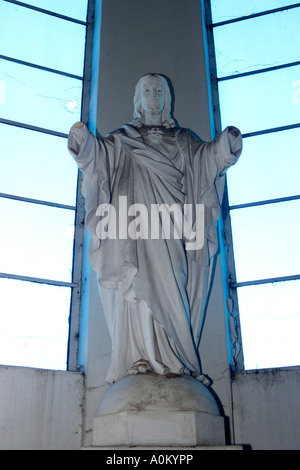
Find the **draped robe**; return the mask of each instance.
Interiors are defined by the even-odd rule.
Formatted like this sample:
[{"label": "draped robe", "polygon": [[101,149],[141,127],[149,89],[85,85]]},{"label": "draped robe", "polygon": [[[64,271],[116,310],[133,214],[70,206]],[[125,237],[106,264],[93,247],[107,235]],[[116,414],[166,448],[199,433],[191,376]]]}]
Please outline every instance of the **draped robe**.
[{"label": "draped robe", "polygon": [[[200,140],[188,129],[178,128],[166,131],[159,143],[149,142],[141,129],[126,125],[104,138],[96,138],[85,125],[78,127],[74,125],[71,130],[68,141],[69,150],[83,173],[83,194],[85,198],[86,216],[85,223],[91,234],[89,257],[90,263],[97,275],[102,304],[112,341],[112,352],[111,363],[106,379],[108,383],[113,383],[129,373],[138,361],[146,363],[149,369],[160,374],[172,373],[179,374],[185,372],[202,375],[199,346],[208,294],[212,277],[212,260],[218,249],[216,225],[220,214],[220,196],[222,192],[225,170],[235,163],[241,152],[241,136],[233,137],[226,128],[219,138],[207,143]],[[99,223],[98,205],[110,205],[120,211],[120,196],[126,196],[125,212],[134,204],[142,204],[151,212],[151,205],[162,204],[196,207],[197,203],[205,206],[205,216],[203,229],[204,243],[200,249],[187,249],[185,238],[143,238],[121,237],[100,239],[96,228]],[[123,214],[122,220],[126,220],[127,214]],[[195,210],[193,214],[195,225]]]}]

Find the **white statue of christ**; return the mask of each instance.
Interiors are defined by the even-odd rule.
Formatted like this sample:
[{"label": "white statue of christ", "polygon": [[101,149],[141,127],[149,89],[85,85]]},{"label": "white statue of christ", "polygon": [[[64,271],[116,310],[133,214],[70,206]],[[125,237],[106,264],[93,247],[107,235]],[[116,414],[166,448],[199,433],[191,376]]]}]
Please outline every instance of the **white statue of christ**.
[{"label": "white statue of christ", "polygon": [[[137,83],[134,100],[134,121],[102,138],[95,137],[82,122],[76,123],[71,129],[68,141],[69,150],[83,174],[83,190],[86,208],[86,226],[91,234],[89,257],[90,263],[97,275],[102,304],[112,341],[111,363],[107,376],[107,383],[113,383],[126,375],[151,371],[161,375],[174,374],[190,374],[207,384],[201,368],[199,347],[208,294],[212,277],[213,260],[218,250],[217,223],[220,213],[220,189],[225,171],[237,161],[242,149],[242,139],[239,130],[232,126],[225,129],[219,138],[207,143],[202,141],[189,130],[179,127],[171,116],[171,95],[167,80],[159,74],[146,74]],[[149,228],[149,220],[145,221],[145,214],[160,214],[155,219],[156,226],[162,219],[160,208],[182,208],[183,220],[189,219],[189,231],[178,230],[178,213],[169,213],[169,222],[173,236],[166,236],[164,227],[154,227],[155,237]],[[192,243],[189,233],[200,237],[201,243]],[[135,221],[135,231],[128,230],[131,222]],[[102,220],[107,221],[107,226],[99,229]],[[200,225],[197,217],[201,212]],[[118,227],[111,227],[117,221]]]}]

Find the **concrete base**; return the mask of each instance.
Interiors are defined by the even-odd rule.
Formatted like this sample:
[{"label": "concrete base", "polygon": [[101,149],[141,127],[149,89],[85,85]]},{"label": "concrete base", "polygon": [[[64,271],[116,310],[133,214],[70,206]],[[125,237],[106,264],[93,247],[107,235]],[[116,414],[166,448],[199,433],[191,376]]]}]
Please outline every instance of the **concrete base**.
[{"label": "concrete base", "polygon": [[101,400],[94,420],[93,441],[93,446],[107,447],[116,446],[219,446],[225,446],[225,432],[224,419],[220,414],[218,406],[210,390],[197,380],[187,375],[166,377],[151,373],[124,377],[110,388]]},{"label": "concrete base", "polygon": [[155,445],[164,446],[210,446],[208,445],[220,446],[225,445],[224,418],[206,413],[190,411],[165,412],[159,411],[125,411],[121,412],[94,418],[93,443],[94,446],[151,446]]}]

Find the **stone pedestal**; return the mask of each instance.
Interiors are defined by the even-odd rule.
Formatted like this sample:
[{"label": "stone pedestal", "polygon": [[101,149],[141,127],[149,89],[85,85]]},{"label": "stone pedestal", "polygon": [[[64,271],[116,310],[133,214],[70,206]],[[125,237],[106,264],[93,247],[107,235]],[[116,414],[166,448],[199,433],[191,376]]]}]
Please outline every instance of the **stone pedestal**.
[{"label": "stone pedestal", "polygon": [[224,419],[220,414],[218,406],[212,394],[207,387],[195,379],[186,375],[168,377],[150,373],[125,377],[116,383],[106,392],[99,405],[94,421],[93,446],[221,446],[225,445],[225,436]]}]

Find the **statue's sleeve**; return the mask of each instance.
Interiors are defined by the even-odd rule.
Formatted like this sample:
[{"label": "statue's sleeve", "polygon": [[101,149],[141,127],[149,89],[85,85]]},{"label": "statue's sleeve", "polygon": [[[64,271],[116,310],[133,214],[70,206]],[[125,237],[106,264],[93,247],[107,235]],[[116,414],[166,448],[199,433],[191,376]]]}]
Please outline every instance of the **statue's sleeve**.
[{"label": "statue's sleeve", "polygon": [[[188,164],[186,174],[187,180],[186,184],[187,202],[194,202],[205,205],[205,232],[206,240],[203,246],[203,249],[190,252],[190,256],[201,265],[206,265],[216,252],[218,247],[218,240],[216,228],[216,223],[220,215],[220,208],[223,192],[225,179],[224,176],[225,171],[237,161],[242,149],[242,139],[240,134],[236,137],[231,135],[227,127],[219,137],[210,142],[203,142],[192,133],[188,133],[188,142],[189,148],[188,153],[190,161],[190,167]],[[189,177],[189,170],[191,174]]]},{"label": "statue's sleeve", "polygon": [[220,176],[225,173],[228,168],[236,163],[241,153],[242,149],[242,138],[240,133],[236,136],[230,134],[228,126],[221,134],[218,138],[216,138],[211,142],[205,144],[202,150],[203,154],[202,157],[206,160],[205,164],[213,167],[213,172],[215,176]]},{"label": "statue's sleeve", "polygon": [[110,160],[112,160],[113,143],[112,138],[102,139],[95,137],[84,123],[75,123],[71,129],[68,138],[68,150],[75,160],[78,166],[84,173],[90,177],[94,176],[98,172],[105,169],[107,170],[112,167]]},{"label": "statue's sleeve", "polygon": [[240,131],[237,136],[233,135],[229,132],[228,126],[222,133],[219,138],[215,139],[211,144],[213,153],[214,153],[218,168],[219,175],[222,175],[228,168],[236,163],[242,151],[242,137]]},{"label": "statue's sleeve", "polygon": [[229,128],[226,128],[217,139],[216,137],[212,142],[205,143],[192,138],[191,145],[192,164],[193,172],[195,176],[195,180],[198,187],[198,194],[206,191],[216,180],[218,178],[224,174],[228,168],[236,163],[242,151],[242,138],[240,132],[238,136],[234,136],[229,133]]}]

